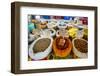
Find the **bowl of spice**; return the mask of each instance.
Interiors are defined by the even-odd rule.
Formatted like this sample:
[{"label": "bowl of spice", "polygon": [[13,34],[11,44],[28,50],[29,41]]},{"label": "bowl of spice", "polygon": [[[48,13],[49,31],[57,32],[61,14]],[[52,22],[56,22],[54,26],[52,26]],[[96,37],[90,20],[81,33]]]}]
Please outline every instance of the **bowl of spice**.
[{"label": "bowl of spice", "polygon": [[73,48],[73,52],[77,57],[82,58],[87,58],[88,54],[88,42],[86,40],[78,38],[76,38],[72,40]]},{"label": "bowl of spice", "polygon": [[53,39],[50,37],[41,37],[37,39],[30,45],[29,51],[29,55],[32,59],[36,60],[40,60],[46,58],[52,50],[52,45]]},{"label": "bowl of spice", "polygon": [[60,58],[68,56],[70,53],[72,48],[72,44],[69,38],[60,36],[60,37],[55,38],[55,40],[53,42],[53,50],[55,54],[57,57],[62,57]]}]

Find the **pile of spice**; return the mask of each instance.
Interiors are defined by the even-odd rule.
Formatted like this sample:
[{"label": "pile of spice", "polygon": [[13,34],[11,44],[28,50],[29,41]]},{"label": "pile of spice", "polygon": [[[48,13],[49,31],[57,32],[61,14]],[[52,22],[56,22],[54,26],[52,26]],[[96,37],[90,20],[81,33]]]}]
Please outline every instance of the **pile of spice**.
[{"label": "pile of spice", "polygon": [[77,47],[77,50],[83,53],[87,53],[88,51],[88,43],[85,41],[81,39],[77,39],[74,41],[74,45],[76,49]]},{"label": "pile of spice", "polygon": [[51,40],[48,38],[41,38],[43,39],[39,39],[35,44],[33,47],[33,51],[34,53],[43,52],[49,47]]}]

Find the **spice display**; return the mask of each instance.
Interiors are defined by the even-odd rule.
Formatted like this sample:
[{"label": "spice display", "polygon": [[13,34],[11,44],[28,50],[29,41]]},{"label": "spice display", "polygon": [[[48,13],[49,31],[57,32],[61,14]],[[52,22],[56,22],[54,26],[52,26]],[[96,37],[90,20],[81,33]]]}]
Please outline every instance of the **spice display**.
[{"label": "spice display", "polygon": [[[29,61],[40,60],[45,60],[46,57],[46,60],[61,59],[70,59],[83,58],[87,58],[88,50],[88,17],[71,16],[64,16],[48,15],[34,15],[30,14],[32,15],[28,15],[28,46],[29,50],[28,59]],[[83,55],[84,54],[86,55]]]}]

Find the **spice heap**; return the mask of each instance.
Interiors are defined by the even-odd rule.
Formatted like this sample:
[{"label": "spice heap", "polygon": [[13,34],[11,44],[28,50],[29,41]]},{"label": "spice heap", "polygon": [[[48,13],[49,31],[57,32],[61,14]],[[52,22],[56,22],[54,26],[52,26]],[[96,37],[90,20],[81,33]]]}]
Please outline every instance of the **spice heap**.
[{"label": "spice heap", "polygon": [[33,47],[33,51],[34,53],[43,52],[47,49],[50,44],[51,40],[48,38],[43,38],[39,40],[38,40]]},{"label": "spice heap", "polygon": [[77,50],[83,53],[87,53],[88,51],[88,43],[85,41],[81,39],[76,39],[74,42],[75,48],[79,49]]}]

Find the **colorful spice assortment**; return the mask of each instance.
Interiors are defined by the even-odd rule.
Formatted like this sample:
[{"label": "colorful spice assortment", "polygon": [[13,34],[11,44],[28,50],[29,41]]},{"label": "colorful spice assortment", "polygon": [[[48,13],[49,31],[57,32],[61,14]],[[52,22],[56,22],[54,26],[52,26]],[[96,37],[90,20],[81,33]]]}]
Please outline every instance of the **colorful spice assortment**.
[{"label": "colorful spice assortment", "polygon": [[[88,53],[88,17],[69,16],[61,16],[45,15],[28,15],[28,42],[29,40],[28,45],[30,50],[27,50],[30,52],[31,50],[33,54],[35,57],[35,53],[38,60],[44,60],[61,59],[71,59],[80,58],[82,57],[78,57],[73,51],[74,51],[72,42],[75,38],[74,44],[75,48],[80,52],[84,53]],[[31,61],[35,60],[35,59],[31,57],[33,56],[28,55],[28,60]],[[33,49],[30,49],[30,45],[31,47]],[[53,41],[50,40],[54,39],[53,40]],[[38,53],[40,54],[37,54]]]}]

